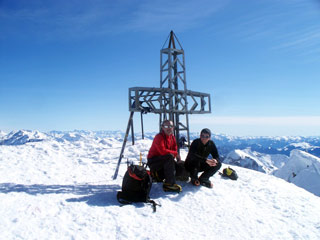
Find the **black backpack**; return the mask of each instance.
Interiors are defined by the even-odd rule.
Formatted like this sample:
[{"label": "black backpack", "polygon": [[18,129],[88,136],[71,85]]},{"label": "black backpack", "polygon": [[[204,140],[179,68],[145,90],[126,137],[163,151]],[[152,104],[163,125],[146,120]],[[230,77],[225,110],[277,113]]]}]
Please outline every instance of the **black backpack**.
[{"label": "black backpack", "polygon": [[141,166],[132,164],[130,164],[124,176],[122,184],[122,191],[118,191],[117,196],[117,200],[122,204],[130,204],[134,202],[140,202],[151,203],[153,207],[153,211],[155,212],[157,203],[150,199],[149,195],[152,185],[152,179],[149,172],[145,166]]},{"label": "black backpack", "polygon": [[229,167],[228,168],[224,168],[223,171],[222,175],[223,177],[227,177],[233,180],[237,180],[238,178],[238,176],[235,170]]}]

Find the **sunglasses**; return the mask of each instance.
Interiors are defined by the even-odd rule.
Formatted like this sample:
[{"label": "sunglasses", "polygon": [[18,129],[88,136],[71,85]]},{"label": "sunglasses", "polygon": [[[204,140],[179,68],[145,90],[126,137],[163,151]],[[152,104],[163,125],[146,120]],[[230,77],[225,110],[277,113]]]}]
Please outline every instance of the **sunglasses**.
[{"label": "sunglasses", "polygon": [[207,139],[211,137],[208,135],[202,135],[199,137]]},{"label": "sunglasses", "polygon": [[170,129],[168,128],[173,128],[175,126],[171,125],[163,125],[163,128]]}]

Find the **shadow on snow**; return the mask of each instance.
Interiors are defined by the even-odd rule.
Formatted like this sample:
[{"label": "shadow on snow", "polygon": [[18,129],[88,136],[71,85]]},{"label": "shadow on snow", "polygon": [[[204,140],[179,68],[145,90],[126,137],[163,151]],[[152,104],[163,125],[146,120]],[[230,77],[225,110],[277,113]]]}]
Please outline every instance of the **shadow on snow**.
[{"label": "shadow on snow", "polygon": [[85,202],[89,205],[94,206],[101,206],[120,205],[116,199],[117,190],[121,190],[119,185],[92,185],[88,184],[78,185],[49,185],[37,184],[29,185],[9,183],[2,183],[0,186],[0,193],[23,192],[31,195],[46,194],[66,194],[85,195],[89,196],[83,196],[78,198],[74,198],[66,199],[67,202]]},{"label": "shadow on snow", "polygon": [[[113,184],[114,185],[92,185],[88,184],[70,185],[50,185],[36,184],[30,185],[10,183],[0,183],[0,192],[5,194],[15,192],[19,193],[23,192],[31,195],[46,194],[64,194],[85,195],[83,196],[66,199],[67,202],[84,202],[91,206],[98,206],[102,207],[109,206],[122,206],[117,200],[117,191],[121,190],[121,186]],[[182,182],[178,182],[183,186],[183,191],[179,194],[177,193],[163,192],[162,188],[162,184],[154,183],[151,190],[150,195],[150,199],[160,199],[165,196],[173,201],[178,201],[187,194],[197,192],[202,187],[193,187],[190,183]],[[142,203],[133,203],[137,207],[141,207],[145,205]]]}]

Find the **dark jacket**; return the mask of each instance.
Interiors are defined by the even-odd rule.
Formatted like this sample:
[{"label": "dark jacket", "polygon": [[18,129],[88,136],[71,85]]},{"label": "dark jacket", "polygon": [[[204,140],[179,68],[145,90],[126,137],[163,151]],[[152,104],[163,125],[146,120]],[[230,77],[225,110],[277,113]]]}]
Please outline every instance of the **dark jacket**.
[{"label": "dark jacket", "polygon": [[212,158],[217,159],[215,160],[220,161],[219,158],[218,150],[217,150],[216,146],[212,140],[209,140],[205,146],[203,143],[202,143],[200,138],[198,138],[193,141],[190,147],[186,160],[186,162],[198,160],[201,161],[206,161],[210,153],[212,156]]}]

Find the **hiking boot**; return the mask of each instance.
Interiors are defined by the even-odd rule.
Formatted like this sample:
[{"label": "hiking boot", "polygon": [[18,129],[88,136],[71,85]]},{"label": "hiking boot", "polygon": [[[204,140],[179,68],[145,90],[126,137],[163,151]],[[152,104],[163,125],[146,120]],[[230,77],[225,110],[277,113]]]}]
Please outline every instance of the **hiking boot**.
[{"label": "hiking boot", "polygon": [[200,183],[201,185],[209,188],[213,188],[213,185],[210,180],[206,179],[207,180],[201,180],[200,178]]},{"label": "hiking boot", "polygon": [[182,187],[181,186],[177,184],[163,183],[163,190],[166,192],[176,192],[178,193],[182,191]]},{"label": "hiking boot", "polygon": [[195,186],[199,186],[200,185],[200,181],[197,179],[192,178],[191,181],[191,183]]}]

